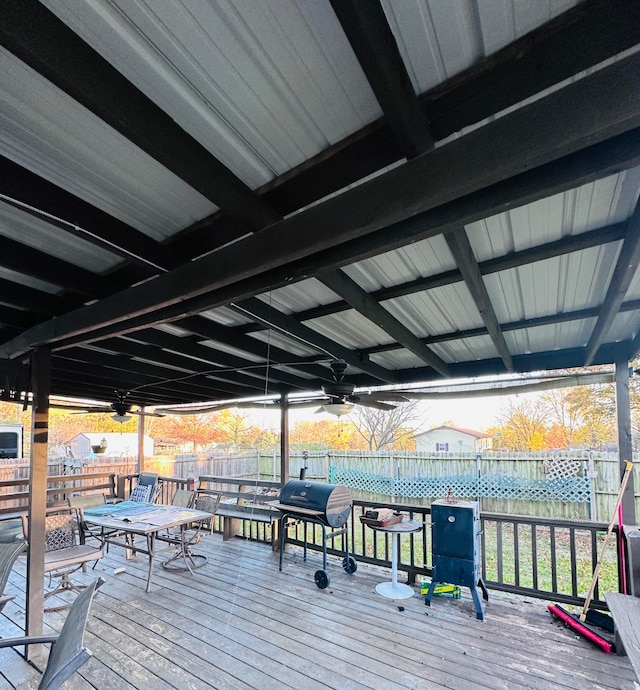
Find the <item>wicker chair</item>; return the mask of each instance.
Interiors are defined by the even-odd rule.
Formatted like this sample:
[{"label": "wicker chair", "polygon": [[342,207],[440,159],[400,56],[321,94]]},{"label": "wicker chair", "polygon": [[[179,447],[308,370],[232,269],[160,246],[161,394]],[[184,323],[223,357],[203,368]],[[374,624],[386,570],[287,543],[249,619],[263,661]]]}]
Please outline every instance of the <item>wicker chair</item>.
[{"label": "wicker chair", "polygon": [[38,690],[56,690],[86,662],[92,655],[88,649],[83,646],[85,629],[93,596],[96,589],[104,583],[104,579],[99,578],[86,587],[82,593],[76,598],[72,605],[59,635],[17,637],[0,639],[0,649],[9,647],[26,646],[33,644],[52,644],[47,664],[38,686]]},{"label": "wicker chair", "polygon": [[[72,582],[70,575],[80,569],[86,563],[100,559],[103,555],[102,549],[81,543],[78,537],[79,526],[75,518],[75,511],[69,508],[58,508],[49,510],[45,520],[45,553],[44,572],[49,573],[51,578],[59,578],[59,583],[57,587],[45,593],[44,600],[62,592],[69,591],[80,591],[84,589],[84,585],[78,585]],[[71,603],[45,608],[45,612],[51,612],[63,610],[70,607]],[[28,538],[28,516],[22,516],[25,539]]]},{"label": "wicker chair", "polygon": [[0,543],[0,612],[2,611],[7,602],[12,600],[15,596],[11,595],[5,595],[4,591],[8,581],[9,575],[15,562],[19,556],[25,549],[25,541],[17,541],[10,543]]}]

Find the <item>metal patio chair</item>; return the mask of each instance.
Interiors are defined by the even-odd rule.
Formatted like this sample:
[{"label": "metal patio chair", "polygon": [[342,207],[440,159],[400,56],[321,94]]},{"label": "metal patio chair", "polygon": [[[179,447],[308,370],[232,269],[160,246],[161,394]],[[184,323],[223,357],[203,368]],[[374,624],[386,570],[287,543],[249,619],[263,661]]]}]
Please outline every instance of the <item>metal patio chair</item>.
[{"label": "metal patio chair", "polygon": [[[51,578],[59,578],[59,585],[44,594],[45,601],[51,597],[65,591],[79,591],[84,590],[86,586],[76,584],[71,580],[70,575],[83,567],[86,563],[98,560],[104,555],[102,549],[81,543],[78,537],[79,527],[74,515],[74,511],[69,508],[56,508],[50,510],[45,518],[45,537],[44,572],[49,574]],[[69,603],[62,605],[46,608],[44,612],[51,612],[63,610],[73,605]],[[24,536],[28,539],[28,516],[22,516]]]},{"label": "metal patio chair", "polygon": [[[111,529],[89,525],[84,518],[84,509],[102,506],[107,504],[106,494],[100,493],[95,494],[91,494],[68,497],[68,505],[74,511],[79,528],[80,543],[85,544],[88,539],[96,539],[102,548],[103,546],[108,553],[108,542],[105,542],[105,537],[113,536],[118,533],[118,529]],[[95,568],[97,560],[92,567]]]},{"label": "metal patio chair", "polygon": [[14,595],[5,595],[4,591],[8,581],[9,575],[15,562],[19,556],[25,549],[25,541],[17,541],[10,543],[0,543],[0,613],[6,604],[14,598]]},{"label": "metal patio chair", "polygon": [[[194,553],[191,547],[199,542],[202,535],[202,523],[198,522],[191,525],[184,525],[178,530],[170,530],[163,539],[179,547],[172,556],[165,560],[162,564],[165,569],[172,570],[186,570],[191,571],[206,564],[207,559],[204,555]],[[170,505],[188,509],[195,508],[197,496],[196,490],[177,489]]]},{"label": "metal patio chair", "polygon": [[71,607],[59,635],[51,635],[16,637],[0,639],[0,649],[9,647],[24,646],[35,644],[52,644],[47,664],[38,686],[38,690],[56,690],[93,655],[84,645],[84,635],[94,591],[106,581],[102,578],[98,578],[85,588],[83,592],[76,598]]}]

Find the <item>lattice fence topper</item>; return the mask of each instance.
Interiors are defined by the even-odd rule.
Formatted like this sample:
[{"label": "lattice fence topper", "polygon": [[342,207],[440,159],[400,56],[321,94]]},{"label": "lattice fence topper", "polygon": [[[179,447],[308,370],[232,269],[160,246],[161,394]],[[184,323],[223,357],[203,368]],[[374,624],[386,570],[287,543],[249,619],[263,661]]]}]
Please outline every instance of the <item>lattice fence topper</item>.
[{"label": "lattice fence topper", "polygon": [[389,478],[357,470],[330,466],[329,482],[368,492],[406,498],[417,498],[442,497],[452,490],[453,495],[460,497],[469,497],[502,498],[535,501],[576,502],[590,502],[589,477],[574,477],[551,479],[534,479],[519,477],[491,475],[461,475],[438,477]]},{"label": "lattice fence topper", "polygon": [[542,469],[548,479],[552,479],[574,477],[578,474],[582,466],[581,460],[573,458],[553,456],[544,460],[542,464]]}]

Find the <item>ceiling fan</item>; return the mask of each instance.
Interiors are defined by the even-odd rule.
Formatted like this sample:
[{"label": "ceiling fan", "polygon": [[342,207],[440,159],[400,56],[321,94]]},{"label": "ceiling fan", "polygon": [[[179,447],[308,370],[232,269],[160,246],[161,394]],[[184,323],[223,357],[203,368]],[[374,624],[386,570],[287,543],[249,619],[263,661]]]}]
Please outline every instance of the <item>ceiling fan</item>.
[{"label": "ceiling fan", "polygon": [[132,404],[126,400],[129,395],[129,391],[119,389],[115,391],[116,396],[116,400],[107,406],[87,406],[68,404],[61,404],[53,403],[51,406],[63,409],[72,410],[74,414],[113,413],[110,418],[120,423],[128,422],[131,418],[131,415],[161,417],[166,415],[161,412],[144,412],[136,410],[132,410]]},{"label": "ceiling fan", "polygon": [[[320,406],[315,412],[325,412],[338,416],[348,414],[357,405],[388,411],[395,409],[396,405],[390,404],[408,402],[409,398],[403,394],[396,391],[387,392],[383,391],[363,393],[355,393],[355,384],[344,381],[344,374],[348,363],[342,359],[334,359],[330,364],[333,381],[322,386],[322,391],[325,397],[313,396],[291,399],[287,404],[292,408],[313,407]],[[166,414],[187,415],[192,414],[203,414],[231,408],[250,409],[279,409],[280,401],[274,398],[266,398],[261,400],[245,401],[228,401],[201,406],[195,405],[178,408],[162,408],[160,411]]]},{"label": "ceiling fan", "polygon": [[391,391],[383,392],[355,393],[355,384],[344,381],[344,374],[348,363],[342,359],[335,359],[330,364],[334,382],[322,386],[322,391],[328,398],[316,412],[326,412],[339,417],[352,411],[355,405],[359,405],[385,411],[393,410],[397,406],[389,403],[394,402],[398,403],[409,402],[409,398],[399,392]]}]

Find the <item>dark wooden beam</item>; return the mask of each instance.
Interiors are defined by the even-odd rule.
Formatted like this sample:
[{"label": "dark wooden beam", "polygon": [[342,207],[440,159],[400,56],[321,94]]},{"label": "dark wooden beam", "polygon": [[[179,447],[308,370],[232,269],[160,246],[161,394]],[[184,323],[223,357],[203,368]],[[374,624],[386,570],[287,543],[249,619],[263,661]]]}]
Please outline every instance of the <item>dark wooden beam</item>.
[{"label": "dark wooden beam", "polygon": [[[433,89],[420,97],[426,119],[433,118],[432,133],[438,140],[522,101],[631,47],[640,42],[640,18],[632,3],[613,3],[608,0],[587,0]],[[402,152],[386,122],[382,118],[264,186],[259,191],[266,201],[283,214],[289,214],[397,161],[402,157]],[[218,215],[191,228],[175,241],[180,246],[193,247],[194,255],[203,253],[243,235],[242,229],[230,227],[228,218]]]},{"label": "dark wooden beam", "polygon": [[449,230],[444,233],[445,239],[467,286],[490,336],[497,350],[503,361],[507,371],[511,372],[513,368],[513,361],[501,330],[499,322],[484,282],[465,229],[460,227],[456,230]]},{"label": "dark wooden beam", "polygon": [[182,327],[203,338],[228,345],[240,351],[249,353],[275,365],[282,364],[292,368],[301,370],[305,376],[313,376],[318,379],[332,381],[332,374],[328,368],[315,364],[307,358],[297,356],[283,349],[255,338],[245,336],[239,333],[234,329],[220,325],[205,317],[194,316],[176,320],[175,325]]},{"label": "dark wooden beam", "polygon": [[423,341],[413,333],[396,318],[392,315],[343,271],[336,271],[329,273],[324,273],[317,276],[320,281],[348,302],[354,309],[381,328],[402,346],[413,353],[443,376],[448,376],[448,368],[447,363],[425,345]]},{"label": "dark wooden beam", "polygon": [[1,301],[5,301],[0,293],[0,326],[4,327],[8,327],[12,329],[21,329],[30,328],[42,320],[32,313],[22,310],[4,306],[1,305]]},{"label": "dark wooden beam", "polygon": [[640,14],[632,3],[613,3],[608,0],[589,0],[562,14],[435,88],[421,99],[424,112],[430,118],[433,136],[438,140],[505,109],[636,45],[640,42]]},{"label": "dark wooden beam", "polygon": [[[114,338],[101,341],[100,346],[111,350],[115,353],[119,352],[137,358],[154,361],[163,366],[171,368],[165,376],[179,381],[182,376],[188,381],[189,372],[195,375],[200,374],[206,377],[209,381],[207,385],[212,386],[211,381],[215,381],[215,386],[229,397],[255,395],[264,385],[262,381],[238,371],[226,371],[220,366],[203,360],[202,356],[197,359],[189,356],[185,350],[193,341],[189,338],[178,338],[170,335],[181,343],[174,345],[174,351],[168,351],[147,340],[139,342],[125,338]],[[145,337],[137,333],[138,337],[141,341]]]},{"label": "dark wooden beam", "polygon": [[51,317],[81,306],[82,302],[76,299],[65,298],[5,279],[0,279],[0,294],[3,302],[12,306],[31,311],[41,315]]},{"label": "dark wooden beam", "polygon": [[379,0],[331,0],[331,4],[376,97],[404,156],[410,159],[433,148],[433,140],[429,131],[428,122],[424,115],[394,37]]},{"label": "dark wooden beam", "polygon": [[197,141],[76,34],[37,0],[22,0],[17,4],[11,0],[0,0],[0,44],[53,83],[209,199],[254,230],[279,220],[280,216],[214,157]]},{"label": "dark wooden beam", "polygon": [[[276,224],[264,231],[164,275],[77,311],[58,317],[55,326],[48,321],[0,348],[0,354],[13,357],[42,342],[54,342],[116,324],[121,328],[123,318],[143,317],[148,324],[168,318],[163,308],[175,309],[175,316],[185,312],[185,300],[205,295],[209,307],[218,304],[216,292],[228,289],[238,294],[244,280],[255,279],[252,294],[257,294],[256,283],[267,289],[270,271],[292,275],[287,264],[357,238],[368,238],[381,228],[394,230],[390,245],[398,241],[396,230],[401,223],[413,224],[412,233],[417,234],[415,217],[433,211],[444,212],[444,207],[458,200],[464,205],[471,195],[514,176],[524,169],[539,166],[638,126],[640,122],[640,96],[634,86],[640,77],[640,56],[632,55],[569,86],[409,162],[402,166]],[[420,183],[426,176],[432,181],[428,186]],[[529,190],[531,196],[539,195],[539,190]],[[422,237],[430,232],[422,226]],[[512,195],[504,201],[513,204]],[[457,223],[466,222],[457,215]]]},{"label": "dark wooden beam", "polygon": [[[207,361],[222,368],[236,370],[233,379],[241,382],[245,386],[250,386],[254,389],[248,394],[253,395],[264,393],[265,375],[269,369],[267,362],[257,362],[229,353],[199,344],[192,338],[180,338],[157,330],[145,329],[134,334],[133,338],[167,349],[172,349],[178,352]],[[286,373],[287,372],[274,371],[270,381],[272,386],[286,385],[293,388],[306,389],[307,384],[305,380]],[[212,372],[211,376],[215,376],[215,372]],[[242,373],[243,369],[246,373]]]},{"label": "dark wooden beam", "polygon": [[[559,240],[487,260],[478,264],[480,271],[483,276],[569,253],[624,239],[629,224],[625,221],[575,235],[565,237]],[[464,280],[458,268],[380,289],[369,293],[373,298],[380,302],[453,284]],[[342,312],[353,307],[345,300],[340,300],[291,314],[297,320],[302,322]],[[265,328],[260,324],[247,324],[235,328],[239,333],[249,333]]]},{"label": "dark wooden beam", "polygon": [[101,277],[84,268],[55,257],[48,253],[25,245],[15,240],[5,237],[0,237],[0,266],[19,273],[25,273],[38,279],[88,297],[104,297],[108,292]]},{"label": "dark wooden beam", "polygon": [[[511,322],[500,323],[502,332],[509,332],[568,322],[578,320],[595,319],[599,316],[600,310],[597,306],[558,314],[554,314]],[[468,338],[482,337],[490,335],[486,327],[479,327],[434,335],[422,339],[425,345],[447,342]],[[360,351],[366,356],[401,349],[400,343],[391,343],[364,348]],[[621,305],[619,312],[640,311],[640,300],[630,300]]]},{"label": "dark wooden beam", "polygon": [[592,332],[586,349],[585,366],[590,365],[619,311],[627,291],[636,274],[640,260],[640,202],[638,202],[629,223],[627,236],[623,243],[604,301],[600,309],[600,314]]},{"label": "dark wooden beam", "polygon": [[[204,395],[205,391],[210,391],[218,383],[196,372],[179,371],[163,367],[161,363],[153,364],[132,359],[128,356],[121,353],[112,355],[85,348],[76,348],[56,353],[54,360],[56,368],[63,369],[63,361],[72,367],[78,364],[82,366],[88,364],[95,368],[107,380],[112,375],[110,370],[115,369],[120,373],[138,376],[138,381],[142,381],[145,376],[150,385],[163,385],[167,391],[176,391]],[[231,395],[238,395],[241,389],[237,387]],[[217,389],[216,396],[227,392]]]},{"label": "dark wooden beam", "polygon": [[[178,248],[170,249],[141,232],[21,166],[7,158],[0,156],[0,193],[33,208],[67,222],[55,224],[63,231],[72,234],[78,238],[119,255],[124,259],[136,261],[147,266],[151,265],[164,269],[173,268],[191,257],[181,255]],[[139,274],[138,279],[142,280],[159,271],[147,271]]]},{"label": "dark wooden beam", "polygon": [[282,333],[289,336],[323,352],[329,357],[335,359],[341,358],[354,367],[386,383],[395,383],[397,379],[394,373],[369,361],[364,360],[355,352],[346,348],[306,326],[299,323],[294,319],[262,301],[256,298],[250,298],[231,306],[239,310],[246,316],[263,321]]}]

